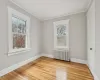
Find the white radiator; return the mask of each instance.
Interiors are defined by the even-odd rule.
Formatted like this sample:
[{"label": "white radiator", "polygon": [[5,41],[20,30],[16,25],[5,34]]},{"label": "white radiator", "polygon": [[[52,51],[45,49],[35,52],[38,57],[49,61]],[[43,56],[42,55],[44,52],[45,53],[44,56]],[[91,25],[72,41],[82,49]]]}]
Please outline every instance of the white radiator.
[{"label": "white radiator", "polygon": [[54,58],[62,60],[69,61],[69,55],[68,50],[54,50]]}]

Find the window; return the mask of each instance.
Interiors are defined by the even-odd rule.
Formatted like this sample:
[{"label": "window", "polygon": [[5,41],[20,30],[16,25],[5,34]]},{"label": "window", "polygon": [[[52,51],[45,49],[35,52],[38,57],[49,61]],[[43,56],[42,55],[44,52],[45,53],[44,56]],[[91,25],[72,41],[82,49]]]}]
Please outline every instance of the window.
[{"label": "window", "polygon": [[56,49],[60,49],[69,48],[69,20],[64,20],[60,21],[54,22],[54,48]]},{"label": "window", "polygon": [[8,30],[9,34],[9,38],[8,36],[9,40],[9,49],[8,54],[11,55],[24,51],[30,50],[30,46],[29,33],[30,22],[30,18],[27,16],[9,7],[8,8],[8,26],[9,24],[8,28],[9,32]]}]

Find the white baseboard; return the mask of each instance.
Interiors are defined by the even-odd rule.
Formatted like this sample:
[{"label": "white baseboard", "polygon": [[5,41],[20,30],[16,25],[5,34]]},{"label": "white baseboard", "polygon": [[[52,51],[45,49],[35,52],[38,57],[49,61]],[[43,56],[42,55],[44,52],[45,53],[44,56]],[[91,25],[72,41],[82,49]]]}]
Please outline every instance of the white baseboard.
[{"label": "white baseboard", "polygon": [[[37,59],[42,56],[51,57],[49,58],[54,58],[52,54],[47,54],[43,53],[40,55],[38,55],[31,58],[27,60],[21,62],[17,64],[15,64],[11,66],[0,71],[0,76],[2,76],[20,67],[28,63]],[[86,64],[88,63],[84,60],[77,59],[75,58],[71,58],[71,61],[74,62]],[[97,80],[97,79],[96,78],[96,80]]]},{"label": "white baseboard", "polygon": [[[85,64],[89,67],[87,61],[88,60],[84,60],[73,58],[71,58],[72,63],[73,62]],[[99,79],[95,73],[93,72],[94,71],[89,68],[91,72],[94,77],[94,80],[99,80]],[[41,56],[49,57],[50,58],[54,58],[52,54],[48,54],[42,53]]]},{"label": "white baseboard", "polygon": [[94,75],[93,73],[94,79],[95,80],[100,80],[95,73]]},{"label": "white baseboard", "polygon": [[42,53],[41,56],[49,57],[50,58],[54,58],[52,54],[48,54]]},{"label": "white baseboard", "polygon": [[94,78],[94,80],[100,80],[95,73],[93,69],[92,71],[92,67],[91,69],[88,63],[87,65],[89,68]]},{"label": "white baseboard", "polygon": [[[85,64],[87,64],[87,62],[88,61],[79,59],[73,58],[71,58],[71,61],[74,62]],[[52,54],[48,54],[42,53],[41,56],[50,57],[50,58],[54,58]]]},{"label": "white baseboard", "polygon": [[94,78],[94,80],[100,80],[97,76],[92,70],[91,72]]},{"label": "white baseboard", "polygon": [[75,58],[71,58],[71,61],[74,62],[85,64],[87,64],[87,61],[85,60],[83,60]]},{"label": "white baseboard", "polygon": [[42,56],[40,55],[36,55],[38,56],[35,56],[29,59],[18,63],[11,66],[0,71],[0,77],[16,69],[26,64],[39,58],[40,57]]}]

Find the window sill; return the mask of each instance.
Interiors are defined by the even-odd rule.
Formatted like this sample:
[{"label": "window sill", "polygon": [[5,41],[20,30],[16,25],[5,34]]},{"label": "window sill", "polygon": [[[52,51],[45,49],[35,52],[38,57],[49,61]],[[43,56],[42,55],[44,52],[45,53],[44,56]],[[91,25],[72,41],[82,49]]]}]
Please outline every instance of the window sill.
[{"label": "window sill", "polygon": [[8,56],[9,56],[21,53],[27,52],[31,50],[31,48],[25,48],[27,49],[16,50],[8,52]]}]

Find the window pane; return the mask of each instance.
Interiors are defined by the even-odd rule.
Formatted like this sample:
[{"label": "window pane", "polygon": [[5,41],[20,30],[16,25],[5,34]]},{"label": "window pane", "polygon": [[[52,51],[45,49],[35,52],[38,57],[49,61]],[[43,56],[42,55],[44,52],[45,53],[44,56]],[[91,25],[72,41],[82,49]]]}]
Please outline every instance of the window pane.
[{"label": "window pane", "polygon": [[18,33],[22,33],[25,34],[26,32],[26,21],[19,19],[18,22]]},{"label": "window pane", "polygon": [[13,34],[13,49],[17,48],[16,45],[17,47],[16,43],[17,39],[17,34]]},{"label": "window pane", "polygon": [[19,33],[26,34],[26,21],[25,21],[22,19],[14,15],[12,15],[12,32],[17,33],[15,32]]},{"label": "window pane", "polygon": [[67,45],[66,42],[66,36],[63,36],[59,37],[58,35],[57,40],[57,46],[66,46]]},{"label": "window pane", "polygon": [[25,48],[26,46],[25,45],[26,39],[26,35],[23,35],[13,34],[13,49]]},{"label": "window pane", "polygon": [[16,33],[17,32],[18,22],[17,18],[13,16],[12,17],[12,32]]},{"label": "window pane", "polygon": [[57,28],[57,35],[60,36],[66,35],[66,25],[58,25]]},{"label": "window pane", "polygon": [[62,46],[63,47],[67,45],[66,42],[66,35],[67,37],[66,33],[67,29],[66,31],[66,25],[58,25],[57,28],[57,46]]}]

